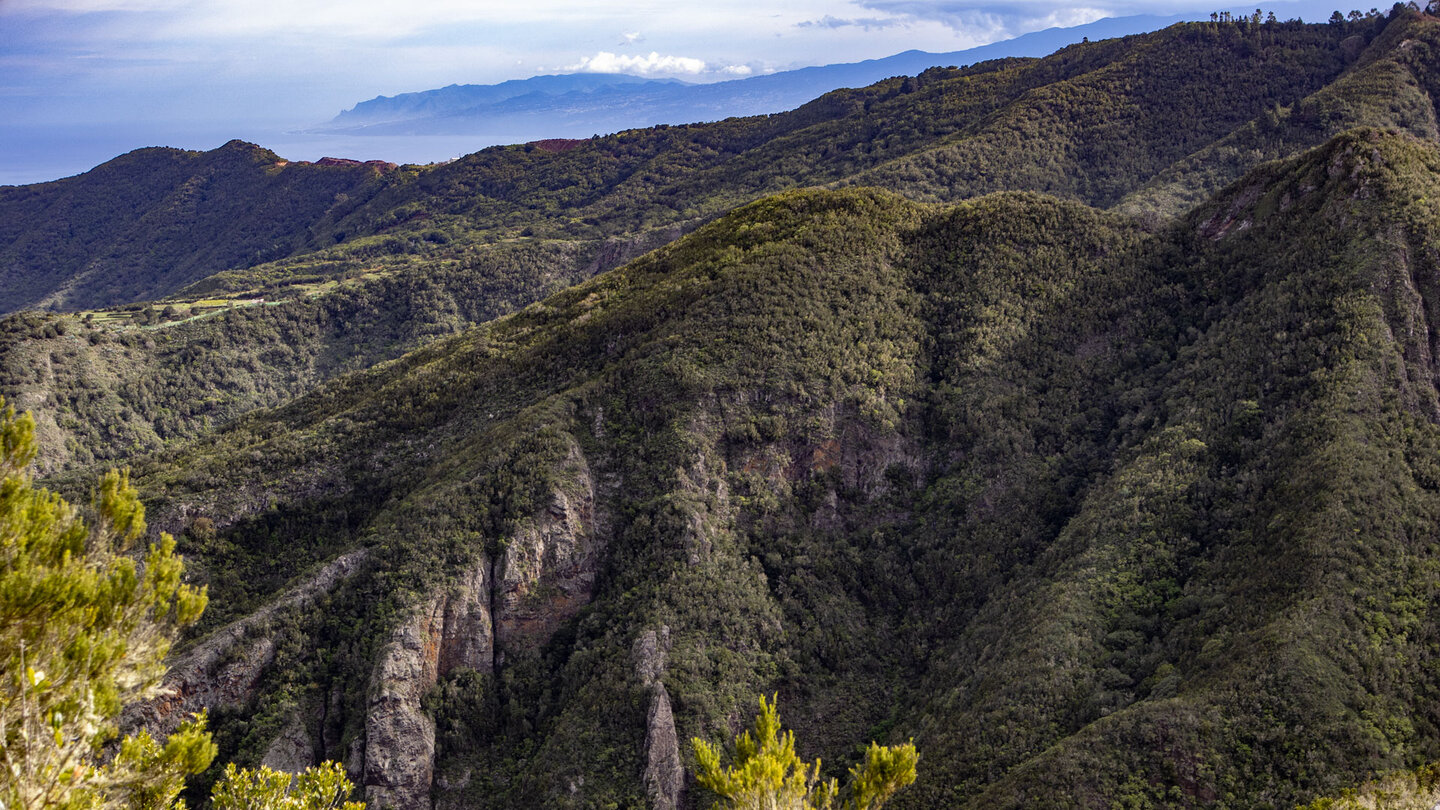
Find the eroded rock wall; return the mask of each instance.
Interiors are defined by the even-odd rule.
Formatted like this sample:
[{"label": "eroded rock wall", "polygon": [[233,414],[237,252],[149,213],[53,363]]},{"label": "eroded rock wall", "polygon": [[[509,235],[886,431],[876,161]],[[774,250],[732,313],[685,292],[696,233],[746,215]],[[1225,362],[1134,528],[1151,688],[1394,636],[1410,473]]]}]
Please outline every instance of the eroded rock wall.
[{"label": "eroded rock wall", "polygon": [[501,648],[541,643],[592,599],[601,548],[596,527],[595,490],[589,467],[578,447],[573,445],[560,470],[561,485],[553,489],[548,507],[522,524],[506,544],[496,566],[496,587],[494,616],[497,647]]},{"label": "eroded rock wall", "polygon": [[643,782],[653,810],[675,810],[681,806],[684,783],[684,773],[670,697],[663,681],[666,657],[669,647],[669,628],[663,625],[659,631],[648,630],[637,639],[633,649],[633,656],[636,675],[650,695],[645,746],[645,767]]},{"label": "eroded rock wall", "polygon": [[271,619],[283,613],[308,609],[320,595],[331,592],[340,582],[356,573],[368,559],[368,550],[362,549],[338,557],[320,569],[313,577],[288,591],[274,602],[246,617],[219,629],[174,659],[165,678],[166,695],[127,707],[122,717],[122,727],[144,728],[159,739],[165,738],[192,714],[208,709],[246,704],[254,698],[259,682],[275,654],[275,641],[265,632]]},{"label": "eroded rock wall", "polygon": [[493,674],[508,649],[540,644],[592,598],[601,545],[596,529],[595,494],[588,466],[576,445],[563,461],[546,509],[521,524],[496,558],[483,555],[457,579],[449,591],[429,597],[393,634],[383,650],[373,672],[366,719],[363,776],[366,798],[372,806],[412,810],[429,807],[434,775],[435,725],[421,705],[424,697],[442,677],[460,668]]}]

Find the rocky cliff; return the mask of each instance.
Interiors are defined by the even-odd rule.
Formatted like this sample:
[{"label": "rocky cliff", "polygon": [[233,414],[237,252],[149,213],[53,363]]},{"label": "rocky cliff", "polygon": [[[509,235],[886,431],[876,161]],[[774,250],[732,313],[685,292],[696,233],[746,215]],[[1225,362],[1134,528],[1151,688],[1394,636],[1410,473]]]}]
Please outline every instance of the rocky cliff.
[{"label": "rocky cliff", "polygon": [[[254,700],[259,682],[275,653],[274,639],[269,633],[271,622],[286,614],[298,614],[311,609],[317,599],[332,590],[343,580],[352,576],[366,564],[370,553],[367,549],[359,549],[343,555],[324,565],[313,575],[258,610],[211,633],[173,658],[164,682],[166,693],[153,701],[128,707],[122,719],[122,726],[144,728],[162,739],[192,714],[213,708],[245,706]],[[286,761],[306,760],[300,768],[313,764],[307,755],[287,755]],[[287,728],[285,735],[293,740],[298,732],[293,728]]]},{"label": "rocky cliff", "polygon": [[430,807],[435,764],[435,724],[421,703],[440,679],[461,668],[491,676],[509,653],[546,643],[552,633],[591,599],[604,539],[597,531],[594,485],[583,456],[574,441],[555,474],[559,481],[540,513],[521,521],[512,535],[501,540],[498,556],[483,556],[464,569],[448,589],[435,594],[395,630],[381,652],[370,682],[370,695],[366,714],[363,784],[367,801],[376,806],[410,810]]}]

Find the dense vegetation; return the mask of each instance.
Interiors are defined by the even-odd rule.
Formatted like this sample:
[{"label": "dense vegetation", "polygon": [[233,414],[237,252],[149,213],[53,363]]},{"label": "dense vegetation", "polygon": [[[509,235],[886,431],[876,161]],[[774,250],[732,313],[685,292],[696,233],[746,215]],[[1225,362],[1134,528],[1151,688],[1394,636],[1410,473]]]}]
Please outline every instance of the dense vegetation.
[{"label": "dense vegetation", "polygon": [[[838,91],[790,113],[691,126],[637,130],[576,143],[558,152],[539,144],[489,149],[447,165],[378,173],[370,167],[280,166],[274,154],[235,143],[203,155],[154,149],[131,154],[80,178],[0,192],[12,268],[68,286],[67,266],[100,268],[83,279],[132,279],[125,295],[46,298],[61,307],[172,294],[169,300],[72,317],[21,315],[0,325],[0,392],[39,412],[47,468],[124,457],[194,435],[250,409],[280,404],[339,372],[364,367],[524,305],[665,242],[738,204],[790,187],[828,183],[881,185],[915,199],[953,201],[994,190],[1032,189],[1121,209],[1151,223],[1181,212],[1258,163],[1309,147],[1353,125],[1377,125],[1435,137],[1433,52],[1440,34],[1429,19],[1402,15],[1320,25],[1244,20],[1180,25],[1152,34],[1073,46],[1043,60],[1008,59]],[[181,202],[203,175],[206,193],[193,211]],[[105,239],[116,231],[146,252],[121,252]],[[149,219],[108,216],[102,203]],[[97,243],[112,253],[96,265]],[[117,186],[144,200],[115,197]],[[337,196],[336,183],[360,184]]]},{"label": "dense vegetation", "polygon": [[[579,142],[559,151],[537,144],[489,149],[445,165],[377,173],[373,168],[286,165],[270,152],[235,142],[205,155],[156,148],[129,154],[78,178],[3,191],[7,265],[21,270],[5,308],[42,302],[65,309],[160,296],[216,271],[259,264],[358,240],[350,256],[361,260],[417,251],[443,257],[449,244],[534,232],[556,237],[616,235],[715,216],[767,192],[856,178],[919,198],[956,200],[993,190],[1030,188],[1107,206],[1250,121],[1267,122],[1334,82],[1349,62],[1381,58],[1364,50],[1386,21],[1377,16],[1336,25],[1238,21],[1179,25],[1151,34],[1071,46],[1046,59],[1008,59],[889,80],[861,89],[835,91],[790,113],[624,132]],[[1192,195],[1212,192],[1265,155],[1213,169],[1222,176],[1190,176]],[[55,290],[96,282],[116,286],[110,293],[21,296],[22,286],[47,278]],[[1396,88],[1353,81],[1344,89],[1347,102],[1363,109]],[[1331,117],[1332,104],[1288,116],[1300,124]],[[1386,58],[1424,65],[1423,53],[1390,54],[1403,35],[1387,41]],[[1355,113],[1347,123],[1390,124]],[[1409,35],[1434,36],[1427,26],[1410,26]],[[147,269],[153,277],[124,280]]]},{"label": "dense vegetation", "polygon": [[308,245],[315,225],[353,210],[378,189],[381,167],[288,164],[270,151],[236,140],[207,153],[156,148],[133,151],[78,177],[28,186],[0,187],[0,312],[29,308],[79,309],[161,297],[215,272],[277,259]]},{"label": "dense vegetation", "polygon": [[[858,741],[916,742],[921,767],[891,807],[1294,807],[1390,772],[1420,773],[1440,756],[1440,364],[1440,155],[1431,93],[1437,23],[1403,11],[1323,26],[1226,20],[839,92],[788,115],[622,133],[555,153],[515,146],[389,176],[366,202],[313,233],[325,249],[214,275],[173,300],[82,315],[18,314],[5,322],[4,387],[70,443],[55,467],[133,454],[136,481],[213,599],[203,628],[245,616],[341,553],[367,549],[366,563],[307,610],[274,611],[253,629],[274,651],[251,697],[210,715],[222,761],[256,765],[279,734],[298,727],[314,757],[342,760],[361,778],[376,677],[398,634],[482,571],[495,621],[492,663],[436,672],[421,701],[434,730],[434,795],[440,807],[643,807],[659,693],[678,739],[729,740],[757,694],[779,693],[807,763],[820,756],[834,778]],[[522,590],[502,591],[521,559],[539,572]]]},{"label": "dense vegetation", "polygon": [[[311,281],[269,290],[203,298],[181,303],[140,304],[84,315],[26,312],[0,322],[0,389],[21,406],[35,410],[43,443],[40,466],[47,470],[121,459],[160,448],[166,443],[193,437],[253,409],[281,404],[336,375],[395,358],[408,350],[514,310],[629,259],[666,237],[659,235],[625,241],[563,242],[535,240],[458,250],[444,262],[394,266],[383,272],[364,272],[336,281]],[[239,274],[231,272],[210,281],[216,285]]]},{"label": "dense vegetation", "polygon": [[924,766],[896,807],[1078,805],[1280,807],[1440,755],[1433,663],[1440,442],[1428,317],[1433,307],[1440,148],[1400,135],[1364,130],[1252,175],[1175,225],[1148,234],[1125,219],[1043,196],[1004,193],[949,208],[921,207],[877,191],[789,192],[746,207],[657,252],[514,314],[322,387],[278,410],[246,416],[208,441],[144,462],[136,477],[206,572],[218,622],[262,603],[298,571],[361,544],[378,560],[311,612],[272,625],[280,646],[256,706],[212,716],[224,757],[253,761],[286,718],[323,704],[336,741],[364,735],[365,681],[384,640],[419,600],[477,561],[501,556],[565,493],[591,482],[606,541],[591,602],[547,637],[508,639],[495,672],[459,671],[441,680],[425,703],[437,726],[439,796],[469,806],[627,806],[642,801],[643,694],[629,663],[637,634],[663,629],[669,645],[664,677],[681,737],[725,738],[754,693],[778,689],[810,757],[847,762],[849,740],[916,741]]}]

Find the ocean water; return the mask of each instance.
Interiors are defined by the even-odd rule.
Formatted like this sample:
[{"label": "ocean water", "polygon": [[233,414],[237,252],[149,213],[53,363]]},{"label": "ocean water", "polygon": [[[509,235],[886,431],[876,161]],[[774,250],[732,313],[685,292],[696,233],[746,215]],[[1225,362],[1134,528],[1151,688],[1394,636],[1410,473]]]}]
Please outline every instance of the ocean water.
[{"label": "ocean water", "polygon": [[211,150],[234,138],[254,142],[290,160],[316,160],[324,156],[364,160],[376,159],[399,163],[434,163],[454,158],[494,145],[541,138],[543,133],[532,138],[496,137],[483,135],[371,136],[308,132],[242,124],[198,127],[181,125],[81,125],[59,124],[29,125],[0,123],[0,185],[18,185],[43,182],[80,174],[119,155],[142,147],[165,146],[196,150]]}]

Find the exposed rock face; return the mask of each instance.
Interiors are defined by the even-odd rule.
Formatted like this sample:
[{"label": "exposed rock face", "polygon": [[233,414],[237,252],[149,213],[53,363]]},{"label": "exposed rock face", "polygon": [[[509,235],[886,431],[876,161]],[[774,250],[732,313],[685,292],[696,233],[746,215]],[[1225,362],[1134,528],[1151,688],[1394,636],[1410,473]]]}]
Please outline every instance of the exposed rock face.
[{"label": "exposed rock face", "polygon": [[317,763],[311,735],[299,715],[292,715],[278,736],[271,743],[262,759],[261,764],[275,770],[298,774]]},{"label": "exposed rock face", "polygon": [[645,750],[647,762],[643,780],[653,810],[675,810],[680,806],[684,785],[684,772],[670,699],[663,680],[666,653],[669,647],[669,627],[663,625],[658,633],[653,630],[647,631],[638,638],[633,648],[633,658],[637,677],[650,694]]},{"label": "exposed rock face", "polygon": [[550,504],[543,512],[521,526],[506,546],[497,565],[494,618],[497,648],[544,642],[560,624],[572,617],[592,596],[600,548],[597,540],[594,486],[590,471],[578,447],[573,447],[561,467],[563,486],[553,491]]},{"label": "exposed rock face", "polygon": [[[599,555],[592,478],[578,446],[574,446],[560,467],[562,485],[553,490],[548,509],[522,524],[497,560],[482,557],[461,576],[452,591],[431,597],[395,632],[381,654],[372,676],[366,723],[363,776],[367,802],[372,806],[412,810],[429,807],[434,774],[435,726],[421,708],[422,697],[446,674],[461,667],[492,674],[507,648],[541,643],[591,599]],[[667,695],[663,713],[674,737]]]},{"label": "exposed rock face", "polygon": [[438,674],[442,676],[455,669],[466,668],[481,672],[492,672],[494,665],[494,632],[490,602],[492,594],[489,566],[481,564],[473,567],[462,576],[457,593],[446,600],[442,638],[439,653]]},{"label": "exposed rock face", "polygon": [[435,725],[421,707],[422,698],[442,676],[459,667],[485,672],[493,672],[494,636],[490,607],[489,561],[483,558],[463,574],[453,591],[435,596],[407,622],[398,627],[383,651],[374,671],[366,721],[363,778],[367,801],[375,807],[428,808],[434,773]]},{"label": "exposed rock face", "polygon": [[437,679],[445,604],[443,597],[434,599],[413,618],[398,627],[382,652],[371,679],[371,693],[367,710],[364,785],[367,802],[373,806],[412,810],[429,807],[429,792],[432,781],[435,740],[435,723],[421,710],[421,699]]},{"label": "exposed rock face", "polygon": [[122,717],[122,726],[129,728],[142,727],[163,740],[193,713],[214,707],[240,705],[254,697],[256,687],[266,667],[274,657],[274,639],[258,633],[271,618],[281,612],[308,608],[318,596],[331,590],[341,581],[355,573],[368,557],[368,550],[361,549],[341,556],[324,566],[313,578],[293,588],[276,601],[248,616],[216,631],[172,662],[164,681],[169,693],[153,700],[127,707]]}]

